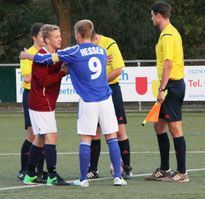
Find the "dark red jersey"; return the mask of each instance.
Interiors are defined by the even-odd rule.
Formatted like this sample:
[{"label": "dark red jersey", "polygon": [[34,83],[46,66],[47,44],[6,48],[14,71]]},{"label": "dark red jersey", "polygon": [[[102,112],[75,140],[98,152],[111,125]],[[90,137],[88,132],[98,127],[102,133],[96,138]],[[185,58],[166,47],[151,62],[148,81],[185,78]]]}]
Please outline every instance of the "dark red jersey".
[{"label": "dark red jersey", "polygon": [[[64,71],[60,71],[62,63],[57,63],[50,65],[46,65],[40,64],[33,62],[32,69],[32,73],[31,88],[30,93],[28,98],[29,108],[36,111],[51,111],[55,110],[56,106],[56,102],[59,94],[60,86],[62,77],[66,75]],[[43,48],[38,51],[38,53],[46,54],[48,52]]]}]

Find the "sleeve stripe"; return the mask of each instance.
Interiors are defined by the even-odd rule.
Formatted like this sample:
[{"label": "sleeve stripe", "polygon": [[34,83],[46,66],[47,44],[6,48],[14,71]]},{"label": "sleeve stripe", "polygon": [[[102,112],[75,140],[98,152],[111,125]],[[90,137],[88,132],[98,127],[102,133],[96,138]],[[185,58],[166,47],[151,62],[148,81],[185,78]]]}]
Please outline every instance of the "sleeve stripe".
[{"label": "sleeve stripe", "polygon": [[52,56],[47,58],[43,60],[39,57],[39,60],[37,60],[36,61],[35,56],[42,56],[43,58],[44,55],[48,55],[51,53],[47,54],[38,53],[34,55],[34,61],[38,63],[43,64],[49,60],[52,60]]},{"label": "sleeve stripe", "polygon": [[110,44],[107,48],[107,50],[114,44],[117,42],[114,42]]},{"label": "sleeve stripe", "polygon": [[172,36],[172,34],[163,34],[161,38],[167,35],[170,36]]},{"label": "sleeve stripe", "polygon": [[[60,57],[64,58],[62,57],[69,57],[71,55],[76,54],[79,50],[80,49],[79,45],[74,45],[76,46],[65,48],[67,49],[59,50],[58,53],[59,51],[58,58]],[[68,54],[65,54],[63,55],[59,53],[64,51],[65,53],[66,51],[67,50],[71,50],[69,49],[74,49],[75,51],[72,52]],[[75,49],[76,47],[76,50]]]}]

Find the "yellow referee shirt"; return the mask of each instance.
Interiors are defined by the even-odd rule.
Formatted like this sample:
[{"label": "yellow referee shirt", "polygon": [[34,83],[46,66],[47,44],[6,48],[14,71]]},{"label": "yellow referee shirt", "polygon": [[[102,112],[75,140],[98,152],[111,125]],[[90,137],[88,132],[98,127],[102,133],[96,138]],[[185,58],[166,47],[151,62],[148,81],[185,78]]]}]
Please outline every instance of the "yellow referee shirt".
[{"label": "yellow referee shirt", "polygon": [[[25,75],[31,74],[32,70],[32,67],[33,61],[26,59],[25,60],[21,60],[20,62],[21,76],[23,77]],[[25,83],[23,79],[22,86],[22,88],[27,89],[29,89],[30,91],[31,85],[30,83]],[[37,52],[37,51],[33,46],[28,49],[28,53],[32,54],[36,54]]]},{"label": "yellow referee shirt", "polygon": [[[101,35],[101,38],[97,45],[101,46],[102,47],[106,49],[107,55],[112,55],[113,57],[113,59],[110,65],[107,65],[107,74],[108,74],[113,70],[119,68],[125,67],[125,66],[121,53],[117,44],[116,41],[115,41],[112,39]],[[109,84],[113,84],[119,82],[119,77],[117,77],[117,78],[110,82],[109,83]]]},{"label": "yellow referee shirt", "polygon": [[170,24],[165,27],[165,29],[161,32],[156,49],[157,63],[158,77],[161,82],[163,70],[165,60],[172,60],[172,68],[170,76],[171,81],[172,80],[178,80],[183,78],[184,76],[184,60],[183,51],[182,40],[180,35],[176,28]]}]

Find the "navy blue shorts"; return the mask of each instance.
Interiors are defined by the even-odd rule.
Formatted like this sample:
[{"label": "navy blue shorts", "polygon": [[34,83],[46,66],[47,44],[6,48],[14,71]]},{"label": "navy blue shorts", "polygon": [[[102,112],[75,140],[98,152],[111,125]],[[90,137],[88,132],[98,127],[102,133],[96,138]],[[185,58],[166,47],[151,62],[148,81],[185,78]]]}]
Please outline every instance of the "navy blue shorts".
[{"label": "navy blue shorts", "polygon": [[112,90],[112,97],[115,110],[116,115],[118,122],[118,124],[126,124],[127,122],[127,121],[124,109],[122,97],[121,91],[119,83],[114,83],[116,84],[111,84],[109,85]]},{"label": "navy blue shorts", "polygon": [[167,84],[166,89],[168,89],[168,93],[164,101],[161,106],[160,115],[159,113],[159,118],[162,118],[169,122],[174,121],[181,121],[182,119],[182,107],[185,94],[185,84],[184,79],[180,79],[182,80],[169,80]]},{"label": "navy blue shorts", "polygon": [[26,89],[24,89],[23,96],[23,107],[24,113],[25,125],[25,129],[28,129],[26,128],[31,127],[31,123],[29,114],[28,101],[28,97],[30,90]]}]

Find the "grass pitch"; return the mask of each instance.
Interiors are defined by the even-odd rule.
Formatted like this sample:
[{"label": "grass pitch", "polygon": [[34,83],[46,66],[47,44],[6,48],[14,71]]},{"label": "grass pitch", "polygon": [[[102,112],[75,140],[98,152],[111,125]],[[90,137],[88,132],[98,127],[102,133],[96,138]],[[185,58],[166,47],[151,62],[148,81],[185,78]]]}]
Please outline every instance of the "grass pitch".
[{"label": "grass pitch", "polygon": [[[26,136],[26,132],[24,129],[23,113],[0,113],[0,198],[12,199],[29,198],[58,198],[85,199],[90,198],[103,199],[107,198],[118,199],[122,198],[152,199],[166,198],[195,199],[205,198],[205,191],[204,187],[205,181],[205,170],[189,172],[190,178],[190,183],[172,183],[152,182],[144,181],[144,177],[137,174],[145,174],[153,172],[159,165],[159,156],[156,136],[153,129],[153,125],[149,123],[144,127],[140,126],[147,112],[128,112],[127,115],[128,124],[126,126],[127,133],[129,137],[132,152],[131,157],[131,166],[136,177],[127,181],[129,186],[121,187],[117,187],[113,186],[113,180],[110,175],[109,171],[110,163],[108,152],[108,147],[103,136],[101,141],[102,145],[101,150],[103,152],[100,157],[99,164],[100,180],[90,182],[90,187],[86,188],[75,187],[72,185],[69,187],[48,187],[48,186],[24,188],[24,184],[17,179],[17,174],[20,168],[20,150],[23,142]],[[58,157],[57,169],[59,174],[68,181],[72,181],[78,178],[80,174],[79,167],[78,155],[79,137],[76,133],[76,113],[56,113],[56,117],[58,126],[58,141],[57,145]],[[196,169],[205,168],[205,112],[184,112],[183,117],[183,128],[185,137],[187,144],[187,169]],[[174,152],[173,141],[169,134],[171,144],[170,165],[174,171],[176,168],[176,161]]]}]

